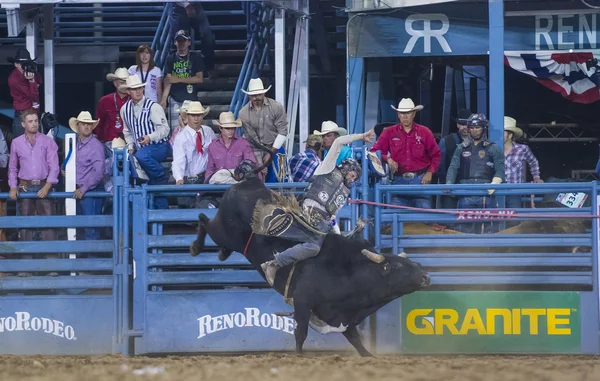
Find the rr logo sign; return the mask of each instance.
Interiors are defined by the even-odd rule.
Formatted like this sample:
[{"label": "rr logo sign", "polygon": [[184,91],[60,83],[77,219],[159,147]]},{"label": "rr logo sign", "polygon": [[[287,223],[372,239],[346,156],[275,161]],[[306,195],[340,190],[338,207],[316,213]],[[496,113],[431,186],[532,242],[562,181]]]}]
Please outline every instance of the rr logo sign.
[{"label": "rr logo sign", "polygon": [[[405,31],[411,36],[404,50],[404,54],[411,54],[418,40],[422,38],[424,46],[423,49],[424,53],[431,53],[431,42],[432,38],[436,39],[442,49],[446,53],[451,53],[452,51],[444,35],[448,32],[450,25],[448,17],[444,14],[415,14],[408,17],[405,22]],[[432,21],[436,21],[442,25],[439,29],[432,29]],[[416,26],[422,25],[422,29],[414,29],[413,24]]]}]

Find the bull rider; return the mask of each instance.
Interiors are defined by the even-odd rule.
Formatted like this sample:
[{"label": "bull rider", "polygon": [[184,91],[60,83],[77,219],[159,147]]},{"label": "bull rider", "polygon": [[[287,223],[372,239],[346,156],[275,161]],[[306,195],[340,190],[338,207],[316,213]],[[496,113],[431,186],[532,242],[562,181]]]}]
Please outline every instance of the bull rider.
[{"label": "bull rider", "polygon": [[[327,233],[333,230],[339,234],[339,229],[335,224],[335,218],[340,209],[345,205],[350,194],[350,188],[353,182],[360,178],[362,170],[360,164],[352,158],[345,159],[336,167],[336,162],[344,146],[358,140],[370,143],[376,134],[373,129],[363,134],[356,134],[341,136],[334,140],[328,154],[315,171],[302,201],[302,213],[311,226],[320,232]],[[273,286],[276,273],[278,269],[317,255],[325,236],[323,234],[317,243],[309,242],[303,242],[274,255],[274,259],[263,263],[261,267],[269,284]]]}]

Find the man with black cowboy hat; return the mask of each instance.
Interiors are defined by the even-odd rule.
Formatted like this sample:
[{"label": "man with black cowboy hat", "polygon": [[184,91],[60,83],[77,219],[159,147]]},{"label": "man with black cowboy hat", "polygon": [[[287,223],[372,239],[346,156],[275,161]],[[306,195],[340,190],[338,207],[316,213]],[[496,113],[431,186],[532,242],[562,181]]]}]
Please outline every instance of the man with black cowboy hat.
[{"label": "man with black cowboy hat", "polygon": [[[446,136],[440,140],[439,145],[441,156],[440,165],[436,175],[440,184],[445,184],[447,171],[457,146],[464,141],[469,140],[469,131],[467,127],[467,120],[472,114],[471,110],[464,109],[460,109],[456,121],[457,131]],[[441,207],[445,209],[456,208],[456,199],[450,196],[442,196],[440,199]]]},{"label": "man with black cowboy hat", "polygon": [[[145,98],[143,89],[146,83],[142,83],[138,76],[129,76],[123,88],[129,94],[130,100],[120,109],[121,117],[124,122],[124,136],[129,149],[129,154],[133,154],[148,177],[149,185],[164,185],[168,183],[169,174],[162,164],[172,153],[168,138],[170,130],[164,111],[159,104]],[[168,200],[163,197],[156,197],[155,202],[156,209],[168,209]]]},{"label": "man with black cowboy hat", "polygon": [[42,82],[42,77],[37,71],[37,67],[26,48],[19,48],[16,53],[15,57],[8,57],[8,62],[13,63],[15,68],[8,78],[8,85],[13,102],[14,116],[12,128],[13,132],[13,138],[23,134],[24,130],[21,124],[21,114],[24,110],[33,109],[37,111],[39,116],[40,107],[39,98],[39,87]]},{"label": "man with black cowboy hat", "polygon": [[[94,129],[98,126],[100,120],[94,120],[89,111],[81,111],[77,117],[73,117],[69,119],[69,126],[78,136],[76,146],[76,180],[77,188],[74,193],[73,198],[77,199],[77,214],[84,215],[102,215],[103,198],[83,197],[87,192],[102,191],[102,185],[105,155],[104,150],[104,146],[92,133]],[[84,228],[84,240],[100,240],[100,228]]]}]

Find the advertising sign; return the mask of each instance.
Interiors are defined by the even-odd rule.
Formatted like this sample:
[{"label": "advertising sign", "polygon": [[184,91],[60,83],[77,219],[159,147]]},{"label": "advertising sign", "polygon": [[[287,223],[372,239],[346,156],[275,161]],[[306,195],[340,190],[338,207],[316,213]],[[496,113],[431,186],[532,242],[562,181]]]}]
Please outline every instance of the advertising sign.
[{"label": "advertising sign", "polygon": [[577,292],[483,291],[473,292],[442,291],[415,293],[402,298],[402,347],[405,352],[420,353],[568,353],[579,352],[581,347],[581,332],[579,306],[580,297]]}]

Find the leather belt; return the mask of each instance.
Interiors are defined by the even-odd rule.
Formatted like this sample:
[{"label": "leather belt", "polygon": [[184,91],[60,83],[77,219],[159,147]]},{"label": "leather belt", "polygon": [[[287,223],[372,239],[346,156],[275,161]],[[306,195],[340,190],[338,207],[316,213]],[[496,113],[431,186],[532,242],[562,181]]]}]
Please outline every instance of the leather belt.
[{"label": "leather belt", "polygon": [[413,172],[405,172],[398,175],[400,176],[406,180],[411,180],[416,177],[422,174],[426,173],[428,168],[426,168]]},{"label": "leather belt", "polygon": [[19,179],[19,186],[23,191],[27,191],[27,187],[41,186],[45,185],[46,181],[47,180],[27,180]]}]

